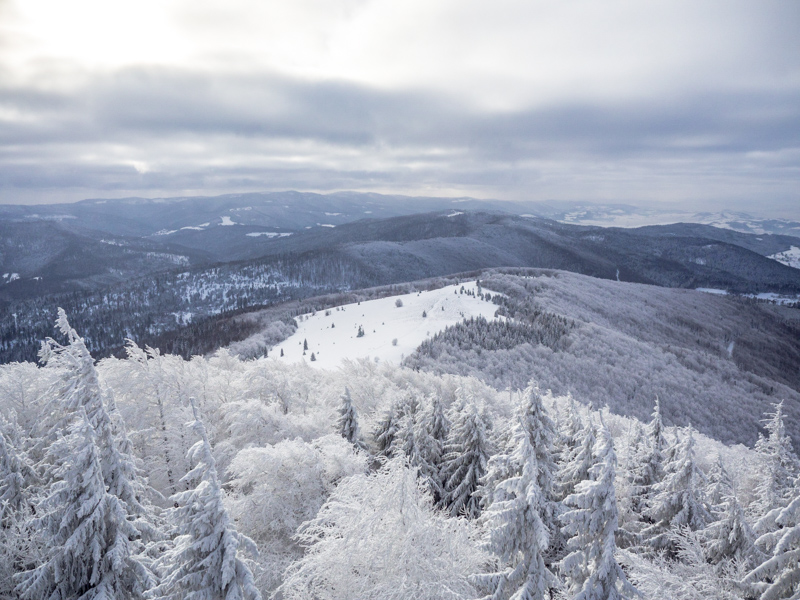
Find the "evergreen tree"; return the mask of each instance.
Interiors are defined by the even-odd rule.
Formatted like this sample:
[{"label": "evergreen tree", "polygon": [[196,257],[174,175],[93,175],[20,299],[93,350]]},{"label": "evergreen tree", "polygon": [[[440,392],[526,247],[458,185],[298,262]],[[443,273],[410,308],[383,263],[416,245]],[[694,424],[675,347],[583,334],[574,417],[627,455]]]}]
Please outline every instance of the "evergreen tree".
[{"label": "evergreen tree", "polygon": [[706,559],[713,564],[718,564],[728,560],[736,560],[746,565],[753,559],[755,535],[748,522],[743,509],[735,496],[731,494],[724,499],[724,510],[719,519],[708,526],[703,533],[706,543]]},{"label": "evergreen tree", "polygon": [[28,505],[32,499],[28,492],[29,488],[38,481],[38,477],[24,452],[19,452],[6,438],[4,432],[0,430],[0,527],[6,527],[14,515],[22,510],[24,506]]},{"label": "evergreen tree", "polygon": [[581,441],[581,435],[584,430],[584,426],[576,405],[574,400],[570,395],[567,407],[567,415],[560,422],[556,422],[558,434],[556,441],[554,454],[557,462],[563,464],[567,462],[575,449]]},{"label": "evergreen tree", "polygon": [[460,413],[452,428],[444,450],[442,477],[444,484],[444,496],[441,505],[453,516],[464,515],[471,519],[480,515],[480,499],[475,493],[478,488],[479,482],[486,472],[489,455],[485,423],[474,404],[470,404]]},{"label": "evergreen tree", "polygon": [[524,423],[519,423],[515,429],[514,441],[516,446],[508,458],[513,467],[509,469],[513,474],[508,478],[498,482],[491,503],[480,520],[488,527],[488,549],[497,555],[506,568],[498,572],[474,576],[475,582],[491,590],[486,600],[543,600],[549,596],[549,591],[559,585],[558,579],[545,565],[544,556],[549,546],[550,533],[541,517],[546,500],[538,484],[539,468],[535,450],[531,443]]},{"label": "evergreen tree", "polygon": [[161,582],[147,597],[153,599],[193,600],[240,599],[260,600],[261,596],[255,585],[251,571],[239,555],[240,548],[256,555],[257,551],[253,541],[236,531],[223,504],[224,493],[219,482],[215,463],[204,425],[199,418],[192,400],[195,421],[190,425],[199,438],[189,451],[190,460],[195,466],[181,481],[197,485],[192,489],[174,494],[171,498],[177,505],[173,513],[179,533],[173,548],[169,550],[161,562],[166,568]]},{"label": "evergreen tree", "polygon": [[635,468],[630,474],[629,478],[633,494],[632,507],[635,512],[644,512],[654,486],[662,481],[664,474],[665,453],[667,449],[667,445],[664,435],[664,429],[660,406],[660,402],[657,397],[651,420],[646,429],[646,440],[639,464]]},{"label": "evergreen tree", "polygon": [[561,571],[566,577],[569,592],[575,600],[614,600],[633,596],[637,593],[628,582],[622,569],[615,559],[616,541],[615,537],[618,525],[618,515],[614,484],[616,473],[617,459],[610,433],[606,427],[602,426],[593,452],[594,464],[590,467],[589,478],[577,484],[575,492],[565,498],[564,503],[570,509],[560,516],[564,524],[563,532],[567,539],[567,555],[560,563]]},{"label": "evergreen tree", "polygon": [[733,482],[730,475],[724,465],[721,456],[717,453],[716,460],[709,471],[707,476],[708,482],[708,487],[706,495],[709,505],[713,507],[727,505],[727,498],[733,494]]},{"label": "evergreen tree", "polygon": [[768,559],[746,575],[744,581],[759,600],[770,600],[797,599],[800,595],[800,496],[796,496],[785,508],[774,509],[768,516],[774,529],[756,539],[756,544],[770,555]]},{"label": "evergreen tree", "polygon": [[773,509],[786,506],[791,498],[794,478],[797,473],[798,460],[792,448],[791,440],[786,433],[784,421],[783,401],[774,405],[774,412],[768,413],[764,423],[768,434],[766,438],[760,436],[755,447],[756,452],[761,456],[761,464],[758,470],[759,481],[755,490],[756,499],[750,508],[755,516],[760,517],[766,514]]},{"label": "evergreen tree", "polygon": [[670,471],[661,482],[654,486],[654,494],[648,514],[654,523],[642,532],[652,546],[674,551],[674,545],[669,535],[669,531],[687,527],[693,531],[704,529],[713,519],[705,498],[704,491],[706,482],[705,477],[696,464],[693,430],[690,428],[683,441],[676,439],[673,450],[667,452],[675,454],[675,459],[670,465]]},{"label": "evergreen tree", "polygon": [[420,478],[425,481],[430,491],[435,503],[440,503],[445,493],[441,473],[443,461],[444,443],[440,440],[433,436],[432,429],[436,428],[441,429],[441,423],[437,424],[435,400],[423,409],[416,412],[405,418],[410,418],[411,422],[405,435],[404,450],[410,465],[417,468]]},{"label": "evergreen tree", "polygon": [[78,410],[84,416],[70,427],[68,435],[58,440],[51,446],[49,453],[57,465],[54,474],[57,479],[50,493],[37,508],[36,524],[46,531],[50,540],[46,562],[17,576],[17,591],[21,600],[60,599],[138,599],[153,582],[152,574],[132,555],[131,539],[138,534],[128,519],[123,504],[118,497],[106,490],[95,431],[83,409]]},{"label": "evergreen tree", "polygon": [[356,409],[353,404],[349,388],[345,387],[345,392],[341,397],[342,403],[338,409],[339,415],[336,425],[336,430],[349,442],[361,450],[366,450],[366,446],[361,438]]},{"label": "evergreen tree", "polygon": [[[96,433],[104,481],[109,492],[121,500],[124,508],[141,536],[151,539],[159,538],[159,533],[152,523],[152,515],[146,503],[147,485],[137,473],[131,445],[111,394],[101,386],[93,360],[83,340],[70,325],[63,309],[59,309],[56,325],[69,342],[65,347],[49,337],[42,345],[39,358],[47,367],[61,370],[54,390],[55,400],[54,412],[61,417],[51,426],[50,437],[56,437],[78,412],[83,411]],[[114,413],[113,421],[110,412]]]},{"label": "evergreen tree", "polygon": [[559,471],[556,485],[557,493],[557,498],[562,499],[573,493],[579,482],[589,479],[589,472],[595,462],[594,454],[596,438],[594,425],[590,419],[584,428],[581,436],[576,436],[577,445],[573,447],[564,464]]}]

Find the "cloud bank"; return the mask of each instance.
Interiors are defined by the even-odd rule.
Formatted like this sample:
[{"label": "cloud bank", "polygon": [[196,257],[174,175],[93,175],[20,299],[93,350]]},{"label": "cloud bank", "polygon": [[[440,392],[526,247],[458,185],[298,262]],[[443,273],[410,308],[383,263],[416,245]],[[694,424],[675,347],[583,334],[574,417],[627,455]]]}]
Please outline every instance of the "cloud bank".
[{"label": "cloud bank", "polygon": [[[800,8],[797,3],[693,2],[498,2],[334,2],[143,3],[137,10],[110,11],[108,3],[76,2],[69,11],[41,0],[1,4],[0,59],[0,202],[61,201],[100,196],[169,195],[294,188],[326,191],[347,189],[537,200],[549,199],[673,204],[698,208],[754,208],[778,214],[800,206],[800,43],[796,34]],[[36,16],[53,7],[49,20]]]}]

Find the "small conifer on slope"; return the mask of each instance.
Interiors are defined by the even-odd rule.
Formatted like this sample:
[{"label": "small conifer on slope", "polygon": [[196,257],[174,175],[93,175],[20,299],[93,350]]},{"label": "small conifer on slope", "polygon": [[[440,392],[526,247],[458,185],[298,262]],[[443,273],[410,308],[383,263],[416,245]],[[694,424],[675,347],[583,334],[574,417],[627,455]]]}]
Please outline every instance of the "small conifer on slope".
[{"label": "small conifer on slope", "polygon": [[195,420],[190,426],[200,438],[189,451],[190,461],[196,466],[180,481],[197,484],[195,488],[174,495],[170,498],[179,505],[174,514],[179,534],[172,549],[167,552],[162,562],[166,568],[161,583],[148,594],[148,599],[195,600],[261,600],[261,595],[255,585],[251,570],[238,555],[240,548],[256,554],[257,550],[253,541],[236,531],[223,504],[223,491],[219,482],[214,459],[205,429],[192,402]]},{"label": "small conifer on slope", "polygon": [[564,524],[563,532],[567,540],[567,554],[559,565],[566,579],[569,592],[574,600],[614,600],[636,596],[636,591],[628,582],[622,569],[615,558],[618,515],[614,484],[616,473],[617,459],[610,434],[606,426],[601,426],[593,454],[595,462],[589,471],[590,479],[578,483],[574,493],[564,498],[564,504],[571,509],[560,516]]},{"label": "small conifer on slope", "polygon": [[106,491],[95,432],[83,410],[82,415],[70,428],[68,435],[55,442],[48,451],[57,466],[54,473],[58,479],[51,492],[38,507],[39,516],[35,522],[45,530],[50,540],[47,562],[32,570],[17,575],[17,591],[21,600],[59,599],[104,600],[140,599],[153,582],[152,574],[132,555],[131,539],[137,535],[118,497]]}]

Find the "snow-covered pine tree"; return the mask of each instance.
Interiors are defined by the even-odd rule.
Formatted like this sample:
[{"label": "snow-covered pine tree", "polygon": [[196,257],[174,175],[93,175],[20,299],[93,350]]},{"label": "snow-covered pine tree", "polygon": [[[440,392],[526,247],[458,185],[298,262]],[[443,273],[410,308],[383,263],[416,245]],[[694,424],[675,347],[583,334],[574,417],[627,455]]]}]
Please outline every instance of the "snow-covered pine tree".
[{"label": "snow-covered pine tree", "polygon": [[764,421],[767,437],[760,436],[755,446],[755,450],[761,456],[761,462],[757,470],[758,481],[755,491],[755,499],[750,508],[754,517],[759,518],[776,508],[780,508],[787,505],[792,496],[793,483],[798,471],[798,459],[792,448],[792,441],[786,433],[784,421],[783,401],[773,405],[774,411],[768,414]]},{"label": "snow-covered pine tree", "polygon": [[731,490],[731,494],[724,498],[724,503],[717,506],[723,510],[718,513],[719,518],[708,526],[703,532],[703,537],[706,542],[706,560],[713,564],[718,564],[724,561],[734,560],[743,565],[750,565],[754,557],[754,546],[755,536],[742,507]]},{"label": "snow-covered pine tree", "polygon": [[112,397],[101,385],[93,360],[83,340],[70,325],[63,309],[59,308],[56,326],[67,339],[69,345],[63,346],[50,337],[43,343],[39,354],[41,362],[50,368],[58,369],[60,373],[54,391],[54,412],[61,416],[51,427],[50,438],[55,438],[64,427],[73,420],[76,413],[84,411],[91,425],[96,432],[104,481],[109,492],[121,500],[124,508],[133,521],[139,534],[146,539],[156,539],[159,535],[157,528],[152,525],[152,513],[146,503],[147,483],[138,475],[130,443]]},{"label": "snow-covered pine tree", "polygon": [[610,433],[605,426],[601,425],[593,451],[594,462],[587,479],[577,484],[575,492],[564,499],[564,503],[569,509],[560,516],[564,526],[562,531],[567,539],[567,554],[560,563],[561,572],[565,577],[569,592],[574,600],[615,600],[634,596],[638,593],[628,582],[622,569],[615,558],[618,515],[614,483],[616,475],[617,459]]},{"label": "snow-covered pine tree", "polygon": [[765,518],[771,522],[773,529],[756,539],[756,545],[768,554],[769,558],[749,573],[744,579],[743,583],[751,588],[752,595],[760,600],[795,600],[800,597],[800,495],[797,495],[785,508],[773,509]]},{"label": "snow-covered pine tree", "polygon": [[589,479],[589,472],[595,462],[594,454],[596,441],[595,426],[589,418],[581,434],[575,437],[576,445],[571,448],[562,467],[558,470],[556,485],[556,498],[563,499],[573,493],[579,482]]},{"label": "snow-covered pine tree", "polygon": [[549,546],[550,532],[541,517],[546,500],[538,484],[539,468],[535,450],[532,445],[524,423],[518,423],[515,429],[514,442],[516,446],[508,458],[513,467],[508,470],[514,473],[508,478],[498,482],[491,503],[481,517],[481,521],[488,529],[488,549],[497,555],[505,568],[501,571],[473,576],[475,583],[489,590],[486,600],[543,600],[550,597],[548,592],[559,585],[558,579],[545,565],[544,556]]},{"label": "snow-covered pine tree", "polygon": [[69,429],[69,434],[53,443],[48,453],[57,466],[54,473],[56,480],[50,493],[38,506],[36,523],[49,535],[46,563],[17,575],[17,592],[21,600],[59,599],[104,600],[108,599],[123,600],[140,598],[153,583],[152,574],[133,556],[131,540],[137,535],[119,498],[106,490],[95,430],[82,408],[78,408],[80,417]]},{"label": "snow-covered pine tree", "polygon": [[663,480],[654,486],[654,492],[648,514],[653,521],[652,525],[645,529],[642,533],[648,544],[658,549],[674,550],[674,544],[668,533],[687,526],[692,531],[702,530],[713,521],[704,493],[706,482],[705,476],[696,463],[693,431],[691,426],[682,441],[676,438],[675,446],[666,453],[674,454],[675,458],[670,464],[669,471]]},{"label": "snow-covered pine tree", "polygon": [[480,499],[475,493],[478,488],[480,479],[486,474],[489,453],[484,418],[473,403],[464,407],[451,429],[450,435],[444,449],[442,472],[445,493],[441,503],[443,508],[453,516],[463,515],[475,519],[480,513]]},{"label": "snow-covered pine tree", "polygon": [[189,451],[189,459],[195,467],[181,480],[197,486],[192,489],[174,494],[170,499],[178,505],[173,511],[179,535],[175,540],[174,545],[156,565],[165,567],[161,583],[147,595],[151,600],[218,600],[261,600],[261,595],[255,585],[251,571],[239,555],[241,549],[257,555],[256,543],[236,530],[223,503],[224,493],[219,482],[215,462],[204,426],[192,401],[195,420],[190,426],[199,438]]},{"label": "snow-covered pine tree", "polygon": [[339,416],[336,425],[336,429],[339,434],[356,447],[362,450],[366,450],[366,446],[361,438],[360,429],[358,423],[357,412],[353,404],[349,388],[346,387],[344,393],[341,397],[341,404],[338,410]]}]

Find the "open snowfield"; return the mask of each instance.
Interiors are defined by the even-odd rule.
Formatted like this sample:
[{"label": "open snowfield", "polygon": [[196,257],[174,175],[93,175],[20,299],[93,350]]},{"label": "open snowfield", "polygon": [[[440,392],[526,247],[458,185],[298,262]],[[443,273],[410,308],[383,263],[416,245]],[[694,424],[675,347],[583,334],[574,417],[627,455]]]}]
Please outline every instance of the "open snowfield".
[{"label": "open snowfield", "polygon": [[[370,358],[397,363],[414,351],[419,344],[436,333],[467,318],[481,316],[493,320],[497,306],[476,296],[477,284],[473,281],[432,291],[426,291],[351,304],[297,317],[298,329],[292,336],[270,350],[269,355],[277,360],[294,362],[307,361],[311,366],[330,369],[338,367],[343,359]],[[364,337],[358,337],[358,327],[363,327]],[[308,349],[303,356],[304,339],[308,344]],[[398,299],[402,301],[403,307],[395,306]],[[310,361],[312,352],[317,360]],[[427,313],[427,317],[422,317],[423,311]],[[476,293],[475,297],[465,292]],[[279,357],[282,349],[285,356]]]},{"label": "open snowfield", "polygon": [[791,267],[800,269],[800,247],[792,246],[789,250],[772,255],[768,257]]}]

